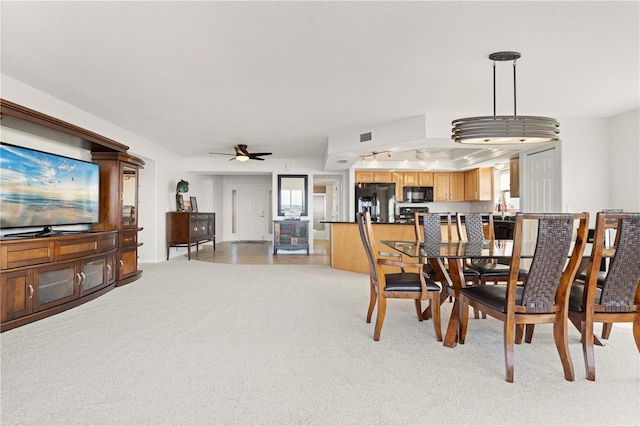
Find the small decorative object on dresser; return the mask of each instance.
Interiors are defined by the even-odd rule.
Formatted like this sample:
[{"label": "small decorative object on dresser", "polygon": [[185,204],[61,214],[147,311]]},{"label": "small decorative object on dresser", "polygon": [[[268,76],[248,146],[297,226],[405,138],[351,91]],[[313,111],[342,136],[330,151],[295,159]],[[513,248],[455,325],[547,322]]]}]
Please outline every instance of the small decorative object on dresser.
[{"label": "small decorative object on dresser", "polygon": [[189,182],[184,180],[180,180],[177,184],[176,189],[176,211],[185,211],[185,207],[183,198],[184,197],[180,194],[188,192],[189,188]]},{"label": "small decorative object on dresser", "polygon": [[190,201],[191,211],[194,212],[198,212],[198,209],[196,197],[192,197],[194,196],[190,197]]}]

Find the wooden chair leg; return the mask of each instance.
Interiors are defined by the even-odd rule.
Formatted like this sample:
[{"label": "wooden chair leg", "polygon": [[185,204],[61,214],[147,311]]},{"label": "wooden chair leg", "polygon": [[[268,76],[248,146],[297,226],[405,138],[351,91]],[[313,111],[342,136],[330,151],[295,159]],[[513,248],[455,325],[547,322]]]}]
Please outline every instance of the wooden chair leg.
[{"label": "wooden chair leg", "polygon": [[375,287],[372,280],[371,282],[370,280],[370,301],[366,319],[366,323],[370,323],[373,311],[376,304],[377,298]]},{"label": "wooden chair leg", "polygon": [[430,299],[430,304],[432,308],[432,319],[436,336],[438,342],[442,342],[443,340],[441,328],[441,319],[440,304],[440,300],[439,295],[435,294],[433,298]]},{"label": "wooden chair leg", "polygon": [[[469,305],[460,301],[459,305],[459,309],[458,316],[459,314],[458,333],[458,343],[464,344],[465,342],[469,316]],[[452,311],[452,315],[454,314]]]},{"label": "wooden chair leg", "polygon": [[612,328],[612,323],[603,323],[602,333],[601,337],[604,339],[608,339],[610,336],[610,335]]},{"label": "wooden chair leg", "polygon": [[506,381],[509,382],[514,382],[514,352],[515,330],[515,325],[506,320],[505,319],[504,326],[504,351],[505,359]]},{"label": "wooden chair leg", "polygon": [[415,306],[418,319],[421,323],[423,320],[423,316],[421,307],[421,303],[420,299],[415,299]]},{"label": "wooden chair leg", "polygon": [[565,378],[568,381],[575,381],[575,376],[568,346],[568,321],[564,319],[554,323],[553,328],[554,339],[563,367]]},{"label": "wooden chair leg", "polygon": [[588,380],[595,381],[595,361],[594,346],[593,323],[591,319],[585,319],[582,323],[581,331],[583,335],[581,339],[583,348],[583,354],[585,365],[586,376]]},{"label": "wooden chair leg", "polygon": [[515,343],[517,344],[521,344],[524,336],[524,324],[516,324],[515,335]]},{"label": "wooden chair leg", "polygon": [[382,327],[384,322],[386,311],[387,302],[385,298],[382,296],[378,302],[377,318],[374,330],[374,341],[379,341]]},{"label": "wooden chair leg", "polygon": [[533,337],[535,326],[535,324],[527,324],[526,327],[525,342],[527,343],[531,343]]}]

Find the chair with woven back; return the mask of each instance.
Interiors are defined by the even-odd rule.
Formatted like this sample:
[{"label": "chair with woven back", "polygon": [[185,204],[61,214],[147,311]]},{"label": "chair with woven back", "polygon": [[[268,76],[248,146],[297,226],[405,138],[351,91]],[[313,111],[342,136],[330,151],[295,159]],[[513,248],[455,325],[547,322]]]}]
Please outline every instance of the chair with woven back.
[{"label": "chair with woven back", "polygon": [[[466,335],[468,319],[468,306],[475,307],[484,313],[504,322],[504,345],[506,380],[512,383],[514,378],[514,345],[516,341],[516,329],[526,325],[548,323],[553,324],[554,341],[563,366],[565,380],[574,381],[574,373],[568,346],[568,325],[567,314],[569,293],[586,245],[588,229],[588,213],[573,214],[569,213],[543,214],[517,213],[516,217],[513,242],[513,248],[509,276],[506,284],[482,285],[460,288],[459,331],[459,342],[464,343]],[[519,284],[519,270],[523,248],[523,228],[525,221],[537,226],[537,236],[528,276],[524,285]]]},{"label": "chair with woven back", "polygon": [[[444,213],[420,212],[414,212],[414,218],[415,236],[417,241],[433,242],[444,241],[452,241],[452,214],[448,212]],[[480,279],[480,273],[474,269],[466,267],[463,271],[466,283],[479,283]],[[429,277],[440,282],[444,285],[446,284],[439,280],[436,273],[426,259],[424,268]]]},{"label": "chair with woven back", "polygon": [[[466,213],[456,212],[456,229],[459,240],[464,240],[472,242],[495,239],[493,216],[491,213]],[[477,271],[479,275],[478,280],[480,284],[503,282],[508,280],[510,268],[509,264],[499,263],[492,259],[472,259],[466,264],[469,269]],[[527,271],[524,269],[519,269],[519,280],[525,280]],[[482,313],[482,318],[486,318],[486,314]],[[474,311],[476,319],[478,316],[476,311]]]},{"label": "chair with woven back", "polygon": [[[431,316],[437,341],[442,341],[440,306],[440,295],[441,287],[435,282],[427,277],[423,270],[423,265],[419,263],[408,263],[395,259],[383,257],[377,247],[369,213],[357,213],[357,220],[363,245],[369,265],[370,279],[372,294],[369,307],[367,322],[370,322],[371,313],[377,301],[377,316],[374,331],[374,341],[379,340],[386,313],[387,303],[387,298],[413,299],[419,322],[423,320],[421,300],[429,301],[432,314]],[[387,272],[387,268],[394,268],[394,272]]]},{"label": "chair with woven back", "polygon": [[[632,322],[633,334],[637,350],[640,351],[640,213],[611,213],[599,212],[597,216],[592,251],[584,282],[576,281],[571,289],[568,315],[570,320],[581,332],[586,374],[588,380],[595,380],[594,323],[609,324],[623,322]],[[612,228],[616,229],[614,252],[610,260],[608,268],[603,277],[600,270],[601,262],[605,248],[606,231]]]},{"label": "chair with woven back", "polygon": [[[604,240],[605,244],[612,244],[612,239],[611,235],[617,228],[618,224],[618,220],[614,218],[606,218],[604,221]],[[600,264],[600,268],[598,275],[597,286],[602,287],[607,273],[609,262],[609,258],[603,258]],[[609,339],[612,327],[612,323],[603,323],[601,337],[604,339]],[[602,213],[623,213],[623,209],[603,209]],[[578,274],[577,281],[586,282],[586,270]],[[590,232],[591,243],[595,235],[591,237],[591,229]]]},{"label": "chair with woven back", "polygon": [[[464,213],[456,212],[456,227],[459,240],[474,241],[491,240],[495,240],[493,216],[491,213]],[[469,267],[476,270],[480,275],[479,280],[482,285],[488,282],[494,282],[507,281],[509,276],[510,266],[506,264],[499,263],[494,260],[481,260],[473,259],[468,263]],[[527,273],[526,269],[520,269],[520,279],[524,279]]]}]

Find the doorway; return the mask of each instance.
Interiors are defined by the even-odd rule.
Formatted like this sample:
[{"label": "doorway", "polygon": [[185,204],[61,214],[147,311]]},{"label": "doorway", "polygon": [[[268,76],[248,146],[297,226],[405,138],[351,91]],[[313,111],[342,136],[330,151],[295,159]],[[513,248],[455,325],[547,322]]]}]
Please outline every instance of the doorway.
[{"label": "doorway", "polygon": [[272,188],[268,185],[260,185],[253,184],[249,185],[235,185],[231,190],[231,232],[232,240],[271,240],[271,232],[270,227],[272,211],[271,206],[271,196]]},{"label": "doorway", "polygon": [[314,240],[330,240],[329,226],[319,221],[339,221],[341,216],[342,208],[342,175],[313,175],[313,201],[312,205],[313,219]]}]

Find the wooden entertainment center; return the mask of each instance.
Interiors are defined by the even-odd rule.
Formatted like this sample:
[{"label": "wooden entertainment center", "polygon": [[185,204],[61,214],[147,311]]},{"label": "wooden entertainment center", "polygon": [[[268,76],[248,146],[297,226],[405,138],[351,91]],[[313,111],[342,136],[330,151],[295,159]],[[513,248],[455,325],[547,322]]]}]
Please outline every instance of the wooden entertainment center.
[{"label": "wooden entertainment center", "polygon": [[91,152],[92,162],[99,165],[100,173],[100,202],[99,223],[84,231],[61,231],[45,236],[6,236],[0,239],[0,331],[5,331],[53,315],[91,300],[119,286],[132,282],[140,278],[142,271],[138,269],[138,233],[141,229],[138,223],[138,172],[144,165],[144,161],[127,153],[129,147],[85,129],[0,98],[2,125],[41,136],[57,132],[64,134],[65,143]]}]

